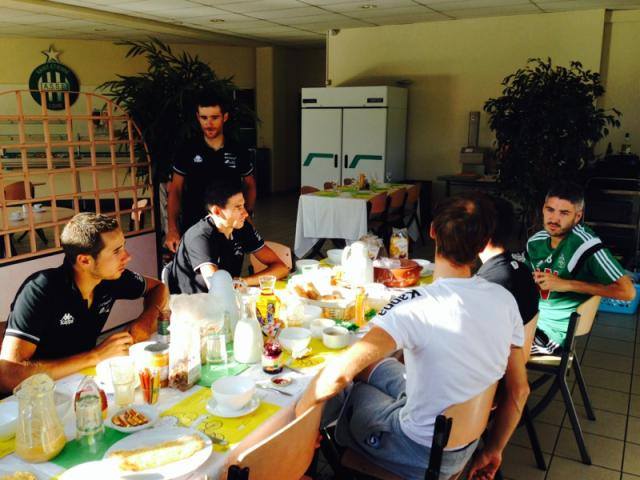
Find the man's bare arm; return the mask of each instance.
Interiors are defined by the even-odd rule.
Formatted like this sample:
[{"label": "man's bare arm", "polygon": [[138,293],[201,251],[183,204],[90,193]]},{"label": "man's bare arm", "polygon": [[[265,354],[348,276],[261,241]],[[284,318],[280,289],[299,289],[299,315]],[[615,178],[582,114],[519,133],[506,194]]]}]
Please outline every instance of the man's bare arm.
[{"label": "man's bare arm", "polygon": [[571,292],[582,293],[594,296],[608,297],[625,301],[630,301],[634,299],[636,292],[632,280],[627,276],[623,276],[616,281],[608,285],[596,283],[592,283],[576,280],[562,279],[550,273],[540,272],[534,272],[534,278],[536,282],[543,290],[547,290],[561,292]]},{"label": "man's bare arm", "polygon": [[257,190],[255,178],[252,174],[243,178],[243,182],[245,187],[245,195],[246,209],[251,213],[254,211],[256,202]]},{"label": "man's bare arm", "polygon": [[144,297],[144,308],[141,314],[131,325],[129,330],[134,342],[138,342],[146,340],[157,331],[157,320],[160,312],[165,309],[169,299],[169,292],[165,285],[153,278],[145,277],[147,288]]},{"label": "man's bare arm", "polygon": [[167,204],[168,230],[165,241],[165,246],[170,250],[175,253],[180,241],[181,235],[178,223],[179,217],[181,210],[181,203],[184,184],[184,176],[174,172],[172,180],[169,189]]},{"label": "man's bare arm", "polygon": [[252,286],[259,285],[259,277],[266,275],[272,275],[279,279],[284,278],[289,273],[289,269],[275,253],[272,249],[266,245],[252,254],[263,264],[267,266],[267,268],[258,273],[241,278],[249,285]]},{"label": "man's bare arm", "polygon": [[0,353],[0,391],[10,391],[24,379],[34,374],[43,372],[48,374],[55,380],[72,374],[85,368],[94,366],[101,361],[118,355],[127,355],[129,346],[133,343],[131,335],[126,332],[119,332],[109,337],[101,344],[92,350],[60,359],[50,360],[33,359],[37,346],[32,343],[10,335],[5,336]]},{"label": "man's bare arm", "polygon": [[347,387],[357,374],[368,366],[380,360],[397,349],[394,339],[385,331],[381,328],[374,326],[365,336],[346,351],[328,364],[313,378],[296,407],[296,415],[300,415],[313,406],[329,399]]}]

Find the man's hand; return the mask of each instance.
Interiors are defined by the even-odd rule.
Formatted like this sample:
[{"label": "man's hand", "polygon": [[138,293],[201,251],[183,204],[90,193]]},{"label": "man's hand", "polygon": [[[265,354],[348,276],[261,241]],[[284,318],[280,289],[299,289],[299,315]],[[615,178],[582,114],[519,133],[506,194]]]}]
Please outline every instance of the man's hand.
[{"label": "man's hand", "polygon": [[165,245],[171,252],[176,253],[181,237],[177,230],[169,229],[166,236],[165,241]]},{"label": "man's hand", "polygon": [[556,275],[552,273],[546,272],[539,272],[537,271],[533,273],[535,283],[539,286],[541,290],[545,290],[559,292],[565,292],[572,291],[570,287],[570,281],[560,278]]},{"label": "man's hand", "polygon": [[119,356],[128,355],[129,348],[133,343],[133,337],[127,332],[119,332],[109,337],[93,350],[97,357],[97,363],[112,357]]},{"label": "man's hand", "polygon": [[481,451],[474,457],[471,468],[470,467],[468,478],[471,480],[492,480],[502,462],[502,455],[500,451],[494,451],[486,449]]}]

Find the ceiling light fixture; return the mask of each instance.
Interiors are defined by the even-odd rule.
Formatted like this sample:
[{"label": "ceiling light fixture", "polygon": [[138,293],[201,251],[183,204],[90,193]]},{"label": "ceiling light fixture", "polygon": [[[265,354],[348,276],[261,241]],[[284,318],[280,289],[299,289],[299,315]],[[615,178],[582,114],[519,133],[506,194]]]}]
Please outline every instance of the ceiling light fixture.
[{"label": "ceiling light fixture", "polygon": [[212,23],[221,23],[225,22],[225,20],[220,18],[213,18],[209,20]]},{"label": "ceiling light fixture", "polygon": [[375,4],[364,4],[359,7],[362,9],[373,9],[377,8],[377,5]]}]

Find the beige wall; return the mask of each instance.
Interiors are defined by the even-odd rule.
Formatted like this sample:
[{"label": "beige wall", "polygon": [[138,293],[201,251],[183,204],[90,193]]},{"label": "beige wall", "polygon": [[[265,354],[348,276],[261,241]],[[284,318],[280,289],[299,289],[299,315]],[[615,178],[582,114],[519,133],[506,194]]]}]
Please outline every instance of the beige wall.
[{"label": "beige wall", "polygon": [[271,148],[271,187],[274,193],[296,189],[300,186],[300,89],[304,87],[324,86],[325,72],[325,49],[306,49],[302,50],[278,47],[257,48],[257,85],[258,115],[261,121],[258,131],[258,143],[260,147]]},{"label": "beige wall", "polygon": [[[53,44],[56,50],[62,52],[59,60],[73,70],[78,77],[83,90],[94,87],[106,81],[115,79],[116,74],[128,75],[146,71],[146,60],[142,57],[124,58],[128,48],[106,41],[70,40],[59,39],[51,40],[36,38],[0,38],[0,91],[7,87],[27,86],[29,77],[34,68],[44,62],[46,58],[41,52]],[[183,51],[199,55],[202,60],[209,63],[220,77],[233,76],[236,84],[242,88],[255,88],[255,49],[251,47],[236,47],[196,44],[176,44],[171,46],[175,53]]]},{"label": "beige wall", "polygon": [[629,132],[631,136],[632,151],[640,154],[640,10],[611,12],[605,26],[602,67],[601,71],[606,93],[600,105],[604,108],[616,108],[622,112],[620,129],[614,129],[609,137],[601,143],[599,150],[604,151],[607,143],[611,142],[615,152],[619,151],[625,132]]},{"label": "beige wall", "polygon": [[[489,97],[500,95],[502,78],[524,65],[529,57],[551,57],[556,64],[567,64],[572,60],[580,60],[586,68],[598,70],[602,51],[605,10],[595,10],[564,13],[500,17],[342,30],[339,34],[329,37],[327,46],[328,58],[328,77],[334,86],[351,85],[394,85],[397,80],[410,80],[407,144],[407,178],[434,179],[437,175],[459,173],[458,152],[466,144],[468,111],[482,111],[483,104]],[[486,123],[487,117],[483,112],[481,119],[480,145],[490,146],[493,139]]]}]

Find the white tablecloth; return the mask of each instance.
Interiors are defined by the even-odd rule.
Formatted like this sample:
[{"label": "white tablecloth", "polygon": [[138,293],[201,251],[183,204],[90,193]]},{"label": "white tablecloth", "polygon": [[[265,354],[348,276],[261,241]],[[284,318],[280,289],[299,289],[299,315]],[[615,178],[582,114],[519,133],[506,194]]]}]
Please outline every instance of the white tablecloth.
[{"label": "white tablecloth", "polygon": [[300,196],[298,205],[294,251],[297,257],[301,258],[308,253],[318,240],[325,238],[333,238],[344,239],[348,241],[355,241],[367,233],[367,199],[352,198],[348,193],[346,197],[325,197],[311,194]]}]

